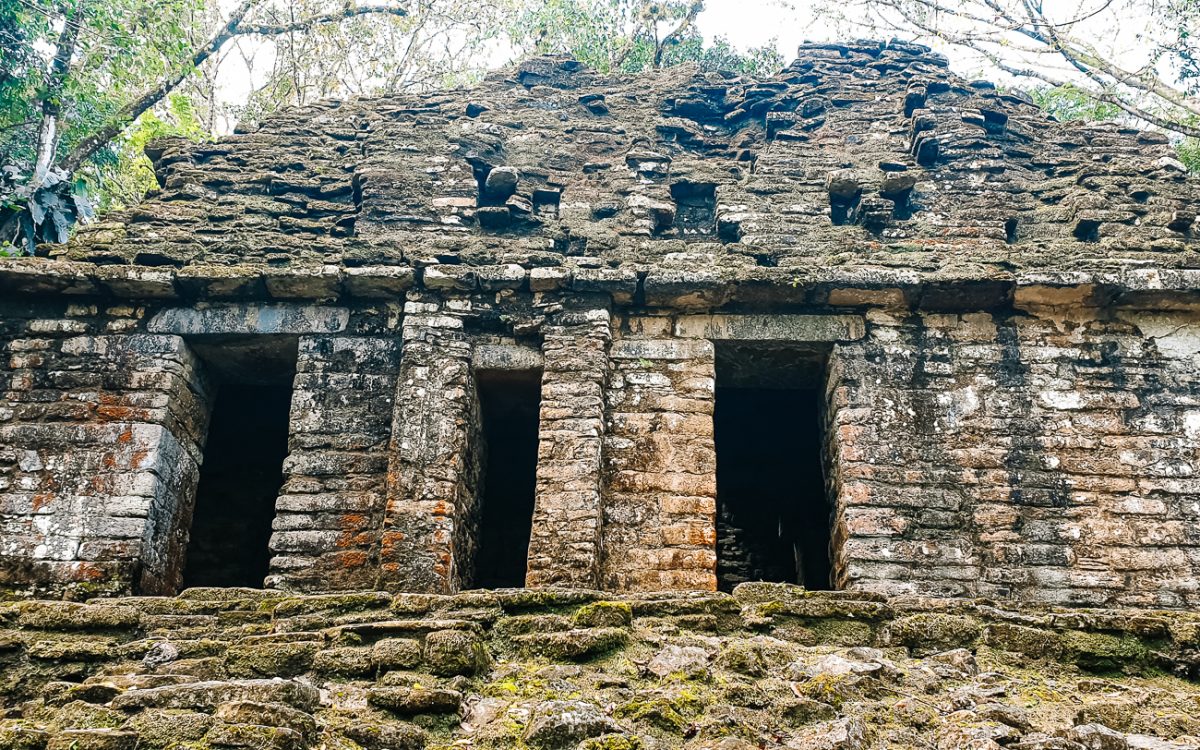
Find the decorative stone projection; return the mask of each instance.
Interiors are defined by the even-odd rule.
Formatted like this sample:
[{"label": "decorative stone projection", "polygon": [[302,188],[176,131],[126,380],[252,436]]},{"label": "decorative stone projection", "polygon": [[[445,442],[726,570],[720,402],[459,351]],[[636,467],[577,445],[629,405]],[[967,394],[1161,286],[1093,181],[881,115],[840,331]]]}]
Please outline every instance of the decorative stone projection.
[{"label": "decorative stone projection", "polygon": [[403,341],[397,385],[387,475],[387,503],[383,520],[380,556],[380,583],[388,589],[442,593],[456,590],[472,579],[473,552],[477,538],[480,458],[478,454],[480,417],[471,366],[473,345],[463,331],[463,318],[451,313],[449,303],[409,301],[404,308]]},{"label": "decorative stone projection", "polygon": [[611,368],[606,395],[608,428],[605,437],[605,476],[603,529],[604,549],[601,586],[613,590],[716,589],[716,486],[713,436],[714,352],[711,340],[670,338],[671,318],[634,317],[622,322],[633,331],[614,341],[610,354]]},{"label": "decorative stone projection", "polygon": [[1114,316],[1096,316],[1097,310],[1049,308],[1034,312],[906,315],[872,313],[867,339],[837,347],[831,367],[831,446],[837,507],[836,549],[839,586],[878,591],[1013,598],[1059,604],[1195,607],[1200,601],[1200,510],[1197,478],[1200,416],[1194,395],[1199,384],[1200,319],[1192,312],[1120,311]]},{"label": "decorative stone projection", "polygon": [[[179,336],[97,334],[96,307],[75,304],[52,311],[44,308],[29,318],[10,308],[1,315],[0,357],[5,363],[0,375],[0,584],[13,591],[56,594],[74,591],[172,593],[179,585],[207,416],[207,387],[192,353]],[[110,307],[109,329],[137,316],[133,308]]]},{"label": "decorative stone projection", "polygon": [[609,348],[612,337],[609,309],[596,307],[561,312],[544,327],[543,353],[544,357],[535,507],[530,546],[526,586],[598,587],[601,561],[601,529],[603,521],[601,475],[605,421],[604,391],[609,369]]},{"label": "decorative stone projection", "polygon": [[380,547],[387,492],[386,481],[401,344],[398,339],[372,336],[313,335],[300,338],[290,421],[290,454],[284,466],[286,480],[277,503],[271,546],[274,555],[267,585],[290,590],[341,590],[373,587],[379,577]]}]

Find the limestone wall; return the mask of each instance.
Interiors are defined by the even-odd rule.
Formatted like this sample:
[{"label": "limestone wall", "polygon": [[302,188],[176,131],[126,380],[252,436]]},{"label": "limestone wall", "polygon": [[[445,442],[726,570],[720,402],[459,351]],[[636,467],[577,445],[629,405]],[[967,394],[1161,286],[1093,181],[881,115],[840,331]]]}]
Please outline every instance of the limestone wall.
[{"label": "limestone wall", "polygon": [[0,496],[0,576],[6,586],[19,590],[68,585],[91,591],[126,590],[133,585],[150,594],[177,591],[207,420],[207,385],[193,354],[180,336],[149,334],[135,330],[142,310],[130,306],[51,303],[33,306],[6,305],[0,316]]},{"label": "limestone wall", "polygon": [[386,497],[386,479],[400,348],[399,340],[383,336],[309,335],[300,340],[290,423],[290,454],[285,464],[285,483],[276,504],[269,585],[295,590],[336,590],[374,586],[379,574],[379,558]]},{"label": "limestone wall", "polygon": [[837,347],[831,370],[834,470],[837,497],[838,569],[841,585],[874,590],[970,595],[1063,603],[1195,607],[1200,586],[1200,496],[1196,358],[1200,345],[1200,320],[1188,312],[1123,311],[1100,316],[1034,308],[1034,314],[870,314],[866,338]]},{"label": "limestone wall", "polygon": [[[213,384],[249,374],[287,348],[295,358],[286,481],[276,504],[269,586],[301,591],[363,589],[448,593],[473,585],[485,477],[475,371],[480,367],[542,372],[540,445],[533,519],[528,561],[527,584],[630,591],[716,588],[718,498],[712,415],[723,350],[732,341],[784,352],[774,375],[787,381],[790,346],[812,355],[794,365],[822,389],[826,479],[833,505],[831,553],[836,587],[881,593],[973,596],[1061,604],[1184,607],[1200,604],[1199,405],[1195,361],[1200,349],[1200,320],[1182,304],[1096,304],[1087,289],[1021,292],[1010,306],[987,312],[940,312],[900,305],[888,294],[841,296],[841,305],[794,307],[788,312],[673,313],[616,296],[531,294],[502,279],[492,293],[410,291],[407,302],[139,304],[29,300],[5,303],[0,332],[0,536],[7,589],[79,596],[95,590],[168,594],[178,589]],[[733,369],[759,367],[749,358]]]},{"label": "limestone wall", "polygon": [[713,346],[708,340],[672,338],[668,318],[629,320],[633,328],[616,343],[611,354],[613,373],[608,385],[609,433],[606,445],[606,493],[604,503],[604,544],[603,587],[614,590],[714,589],[716,585],[715,467],[716,457],[713,441]]}]

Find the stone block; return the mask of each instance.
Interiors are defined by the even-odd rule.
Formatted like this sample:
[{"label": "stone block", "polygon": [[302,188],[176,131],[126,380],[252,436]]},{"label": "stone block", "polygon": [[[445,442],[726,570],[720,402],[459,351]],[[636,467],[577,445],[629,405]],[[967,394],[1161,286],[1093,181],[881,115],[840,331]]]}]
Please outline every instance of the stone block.
[{"label": "stone block", "polygon": [[699,338],[713,340],[821,342],[850,341],[861,339],[865,334],[865,322],[860,316],[833,315],[685,315],[677,318],[675,325],[675,335],[684,338]]},{"label": "stone block", "polygon": [[166,308],[155,314],[146,325],[151,332],[193,336],[237,334],[248,335],[289,334],[328,334],[345,330],[349,321],[349,312],[346,308],[311,305],[255,304],[226,304],[200,308],[192,307]]}]

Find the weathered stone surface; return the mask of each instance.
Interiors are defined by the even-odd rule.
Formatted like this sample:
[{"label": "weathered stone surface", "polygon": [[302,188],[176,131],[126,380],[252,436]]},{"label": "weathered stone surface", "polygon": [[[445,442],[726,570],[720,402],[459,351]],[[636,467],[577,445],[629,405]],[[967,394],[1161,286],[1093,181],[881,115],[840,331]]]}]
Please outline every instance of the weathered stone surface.
[{"label": "weathered stone surface", "polygon": [[368,700],[372,705],[380,707],[401,715],[434,714],[454,713],[458,711],[463,697],[459,691],[419,687],[384,687],[371,689],[368,694]]},{"label": "weathered stone surface", "polygon": [[397,722],[366,722],[356,721],[338,727],[338,732],[368,750],[422,750],[426,744],[426,733],[412,724]]},{"label": "weathered stone surface", "polygon": [[319,702],[319,692],[312,686],[292,680],[274,679],[249,680],[209,681],[127,691],[113,700],[113,706],[120,709],[169,708],[191,708],[213,710],[219,705],[235,701],[247,701],[286,704],[302,710],[311,711]]},{"label": "weathered stone surface", "polygon": [[657,653],[647,665],[647,669],[650,673],[662,678],[672,675],[677,675],[685,679],[692,679],[701,678],[708,674],[710,657],[708,652],[701,648],[693,646],[685,646],[669,645]]},{"label": "weathered stone surface", "polygon": [[133,750],[137,743],[137,735],[131,732],[108,729],[66,729],[51,736],[47,745],[47,750]]},{"label": "weathered stone surface", "polygon": [[161,310],[146,325],[150,332],[182,335],[287,334],[328,334],[344,330],[349,321],[350,315],[348,309],[322,306],[278,305],[257,305],[239,304],[200,308],[169,308]]},{"label": "weathered stone surface", "polygon": [[597,706],[586,701],[577,700],[573,701],[548,701],[540,704],[534,708],[529,725],[523,739],[532,746],[544,750],[567,750],[583,740],[613,732],[621,732],[621,727],[614,720],[603,714]]},{"label": "weathered stone surface", "polygon": [[585,660],[607,653],[624,645],[628,640],[628,635],[624,630],[613,628],[596,628],[592,629],[578,629],[562,632],[518,636],[514,639],[523,651],[533,654],[543,655],[552,659]]},{"label": "weathered stone surface", "polygon": [[[0,587],[15,599],[176,594],[200,535],[196,490],[215,443],[209,423],[224,387],[267,379],[290,392],[281,488],[259,505],[272,519],[266,586],[290,592],[382,590],[430,595],[389,601],[386,592],[297,604],[289,595],[209,588],[157,603],[17,603],[2,619],[25,634],[0,644],[3,655],[64,683],[118,657],[160,676],[364,679],[422,668],[435,678],[480,679],[494,655],[599,661],[656,628],[663,640],[627,658],[645,665],[685,627],[718,639],[743,627],[779,640],[705,644],[715,669],[769,680],[798,660],[799,689],[863,698],[894,677],[883,659],[845,652],[818,662],[786,651],[820,645],[905,647],[913,657],[971,648],[1069,662],[1086,671],[1196,673],[1197,621],[1147,613],[1200,607],[1199,458],[1196,178],[1181,171],[1164,138],[1117,123],[1056,123],[1017,94],[953,76],[944,59],[915,44],[803,44],[798,61],[765,80],[677,68],[636,78],[601,76],[566,58],[537,58],[466,91],[311,104],[217,143],[169,142],[154,148],[162,193],[32,257],[0,260]],[[730,388],[812,392],[815,417],[786,428],[812,433],[812,500],[827,499],[828,536],[801,546],[830,558],[812,580],[790,561],[757,566],[718,480],[717,419]],[[489,450],[480,372],[540,380],[533,510],[522,510],[513,584],[609,592],[575,599],[519,593],[455,595],[484,579]],[[713,592],[752,578],[787,578],[837,593],[753,583],[728,596],[614,601],[625,592]],[[184,687],[56,686],[46,697],[54,706]],[[921,684],[978,678],[962,654],[921,662]],[[1011,601],[1053,607],[1140,608],[1142,613],[988,612]],[[1010,727],[988,694],[964,709]],[[238,639],[205,640],[222,627],[240,627]],[[487,654],[492,625],[507,652]],[[991,734],[945,741],[998,742]]]},{"label": "weathered stone surface", "polygon": [[1124,735],[1100,724],[1085,724],[1075,726],[1067,730],[1065,734],[1066,738],[1077,743],[1091,750],[1127,750],[1129,744]]},{"label": "weathered stone surface", "polygon": [[290,728],[254,724],[216,722],[204,738],[206,742],[214,747],[246,748],[250,750],[296,750],[303,746],[303,736]]},{"label": "weathered stone surface", "polygon": [[479,638],[473,634],[458,630],[440,630],[429,633],[426,637],[424,644],[424,660],[432,673],[443,676],[464,675],[471,675],[487,667],[488,655]]},{"label": "weathered stone surface", "polygon": [[843,718],[817,724],[804,729],[797,737],[793,746],[800,748],[811,748],[815,750],[862,750],[868,746],[867,728],[861,721],[853,718]]},{"label": "weathered stone surface", "polygon": [[[0,695],[0,739],[21,750],[44,750],[54,736],[82,730],[105,750],[114,730],[136,736],[138,745],[160,750],[182,743],[259,750],[308,750],[348,741],[368,750],[472,745],[487,750],[513,747],[624,748],[711,746],[731,721],[763,748],[856,747],[1020,748],[1024,750],[1073,750],[1133,746],[1182,750],[1199,727],[1190,612],[1085,609],[904,596],[814,594],[793,586],[746,585],[737,595],[658,592],[609,597],[591,591],[473,591],[451,596],[303,595],[241,589],[197,588],[180,597],[131,597],[103,604],[133,611],[133,632],[113,629],[108,618],[20,621],[17,607],[0,614],[11,644],[1,653],[9,680]],[[982,632],[1002,623],[1025,623],[1071,642],[1096,634],[1143,643],[1145,659],[1092,665],[1105,676],[1082,676],[1076,649],[1036,657],[987,645],[920,655],[927,649],[891,644],[894,630],[947,622],[946,617],[973,621]],[[796,629],[796,615],[762,618],[762,613],[841,596],[845,602],[878,604],[865,645],[843,645],[834,631]],[[317,650],[306,668],[291,679],[240,680],[224,670],[227,655],[240,647],[309,644]],[[61,642],[65,652],[100,636],[120,643],[84,662],[49,661],[28,653],[25,640]],[[312,616],[352,618],[318,632],[292,630],[299,619]],[[595,652],[540,650],[532,644],[554,639],[605,647]],[[140,660],[161,642],[174,644],[178,658],[159,664]],[[206,662],[215,679],[197,684],[178,672]],[[488,660],[467,664],[456,659],[476,649]],[[606,650],[604,638],[619,633],[619,648]],[[581,622],[623,623],[607,627],[575,628]],[[259,620],[261,610],[288,616]]]},{"label": "weathered stone surface", "polygon": [[139,743],[148,747],[157,749],[169,747],[181,742],[194,742],[204,738],[214,722],[214,717],[210,714],[193,711],[165,709],[166,710],[150,709],[139,712],[129,719],[126,727],[137,734]]}]

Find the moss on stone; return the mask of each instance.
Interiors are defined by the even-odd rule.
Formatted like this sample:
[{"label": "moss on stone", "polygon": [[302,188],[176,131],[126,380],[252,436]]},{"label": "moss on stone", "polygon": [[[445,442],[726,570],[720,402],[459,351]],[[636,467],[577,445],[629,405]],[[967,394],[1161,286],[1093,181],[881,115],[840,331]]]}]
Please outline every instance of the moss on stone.
[{"label": "moss on stone", "polygon": [[986,642],[993,647],[1035,658],[1043,658],[1054,659],[1060,657],[1062,650],[1062,640],[1058,633],[1046,630],[1008,623],[993,623],[988,625],[986,632]]},{"label": "moss on stone", "polygon": [[783,721],[792,726],[800,726],[821,721],[826,721],[836,718],[837,712],[831,704],[805,697],[797,697],[783,704],[778,710],[778,714]]},{"label": "moss on stone", "polygon": [[81,604],[66,602],[32,601],[18,604],[19,614],[18,623],[21,627],[39,630],[133,630],[140,624],[141,615],[138,610],[131,607],[107,604]]},{"label": "moss on stone", "polygon": [[130,718],[122,727],[138,733],[140,744],[152,749],[166,748],[182,742],[193,742],[201,740],[211,727],[214,721],[213,716],[203,713],[184,710],[162,710],[150,709],[137,714]]},{"label": "moss on stone", "polygon": [[1172,640],[1180,647],[1187,648],[1200,649],[1200,620],[1179,618],[1174,620],[1170,623],[1169,629]]},{"label": "moss on stone", "polygon": [[572,629],[573,625],[571,618],[560,615],[540,615],[516,615],[503,618],[494,626],[493,631],[497,636],[509,638],[521,635],[536,633],[558,632]]},{"label": "moss on stone", "polygon": [[[813,640],[813,645],[825,645],[852,646],[869,645],[875,642],[874,627],[870,624],[861,620],[826,618],[806,621],[807,629]],[[781,635],[777,629],[776,634]]]},{"label": "moss on stone", "polygon": [[421,714],[441,714],[457,712],[462,701],[462,695],[458,691],[426,687],[418,685],[411,687],[383,687],[370,689],[367,694],[367,699],[370,704],[393,712],[400,715],[409,716]]},{"label": "moss on stone", "polygon": [[1118,731],[1129,731],[1133,726],[1138,709],[1136,704],[1126,700],[1101,701],[1084,706],[1077,711],[1074,720],[1074,724],[1098,723]]},{"label": "moss on stone", "polygon": [[342,647],[323,650],[316,653],[313,660],[312,669],[319,674],[355,677],[371,676],[376,670],[371,649],[359,647]]},{"label": "moss on stone", "polygon": [[114,658],[119,650],[115,640],[107,638],[56,638],[37,640],[28,646],[27,652],[30,657],[50,661],[101,661]]},{"label": "moss on stone", "polygon": [[556,633],[523,635],[513,639],[523,653],[545,657],[554,660],[561,659],[575,661],[589,660],[623,647],[629,641],[626,630],[614,628],[589,628]]},{"label": "moss on stone", "polygon": [[443,630],[430,633],[425,640],[423,652],[424,659],[433,674],[442,676],[473,675],[487,668],[489,656],[479,637],[472,633],[459,630]]},{"label": "moss on stone", "polygon": [[510,589],[494,592],[498,603],[507,613],[522,613],[535,611],[558,612],[603,598],[603,594],[597,591],[560,589]]},{"label": "moss on stone", "polygon": [[698,693],[685,689],[673,691],[658,691],[651,693],[641,694],[617,707],[615,714],[617,718],[637,722],[641,722],[671,734],[684,734],[693,719],[703,711],[703,703]]},{"label": "moss on stone", "polygon": [[95,729],[71,729],[63,730],[52,735],[47,745],[47,750],[135,750],[137,739],[137,735],[133,733],[109,728],[97,728]]},{"label": "moss on stone", "polygon": [[338,726],[337,731],[360,747],[370,750],[420,750],[425,747],[427,740],[426,732],[420,728],[411,724],[402,722],[386,722],[364,721],[358,719]]},{"label": "moss on stone", "polygon": [[1063,656],[1082,668],[1096,672],[1109,672],[1144,664],[1150,654],[1150,649],[1139,638],[1130,635],[1077,631],[1070,631],[1062,635]]},{"label": "moss on stone", "polygon": [[311,667],[319,645],[314,642],[283,642],[271,641],[234,644],[227,649],[225,656],[225,666],[231,676],[240,677],[292,677],[303,673]]},{"label": "moss on stone", "polygon": [[215,747],[224,747],[243,748],[247,750],[299,750],[304,745],[302,734],[287,727],[266,726],[259,724],[230,724],[216,721],[204,738],[207,743]]},{"label": "moss on stone", "polygon": [[392,611],[398,614],[408,616],[418,616],[427,614],[431,611],[441,602],[445,601],[446,597],[440,597],[428,594],[401,593],[394,596],[390,607]]},{"label": "moss on stone", "polygon": [[576,750],[640,750],[644,747],[640,737],[621,734],[609,734],[593,738],[586,739],[577,746]]},{"label": "moss on stone", "polygon": [[269,600],[262,603],[270,609],[276,619],[295,617],[301,615],[320,613],[327,614],[341,614],[386,609],[392,604],[393,596],[385,592],[355,592],[355,593],[319,595],[290,598],[277,602]]},{"label": "moss on stone", "polygon": [[874,678],[853,673],[839,674],[826,673],[817,675],[794,686],[794,692],[800,697],[827,704],[839,710],[847,703],[864,700],[875,695],[879,687],[878,683]]},{"label": "moss on stone", "polygon": [[890,626],[891,644],[908,647],[915,655],[926,655],[956,648],[973,648],[979,640],[983,631],[982,625],[976,618],[964,616],[938,613],[920,613],[899,618],[893,621]]},{"label": "moss on stone", "polygon": [[761,677],[767,675],[767,661],[760,645],[752,641],[742,640],[736,640],[729,643],[719,654],[716,662],[718,667],[752,677]]},{"label": "moss on stone", "polygon": [[127,718],[124,714],[114,710],[77,700],[69,702],[55,711],[50,719],[50,725],[58,729],[86,729],[117,728],[124,724]]},{"label": "moss on stone", "polygon": [[40,729],[30,726],[23,721],[4,720],[0,725],[0,750],[44,750],[49,738],[48,733]]},{"label": "moss on stone", "polygon": [[584,605],[574,615],[574,623],[579,627],[625,627],[631,624],[633,616],[632,607],[627,602],[598,601]]},{"label": "moss on stone", "polygon": [[414,639],[396,638],[388,638],[376,642],[371,648],[371,657],[375,666],[383,671],[398,669],[413,669],[422,663],[422,651],[421,644]]}]

